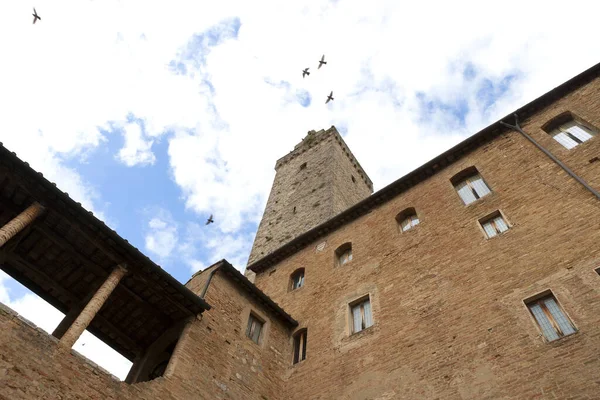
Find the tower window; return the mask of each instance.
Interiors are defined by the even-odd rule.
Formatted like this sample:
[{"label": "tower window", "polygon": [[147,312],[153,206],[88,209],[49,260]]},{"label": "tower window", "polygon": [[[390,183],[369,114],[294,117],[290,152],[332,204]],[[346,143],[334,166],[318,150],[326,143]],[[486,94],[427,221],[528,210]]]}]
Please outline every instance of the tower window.
[{"label": "tower window", "polygon": [[294,353],[293,364],[295,364],[306,359],[307,334],[307,329],[302,329],[294,335]]},{"label": "tower window", "polygon": [[451,181],[465,205],[468,205],[477,200],[491,193],[491,191],[475,167],[471,167],[454,176]]},{"label": "tower window", "polygon": [[305,272],[304,268],[300,268],[294,272],[291,276],[291,290],[295,290],[298,289],[303,286],[304,282],[304,276]]},{"label": "tower window", "polygon": [[490,238],[494,237],[508,230],[509,226],[503,216],[498,210],[492,214],[486,217],[479,221],[487,237]]},{"label": "tower window", "polygon": [[396,220],[399,228],[402,233],[411,229],[420,223],[420,221],[414,208],[408,208],[401,212],[396,216]]},{"label": "tower window", "polygon": [[544,126],[543,129],[549,134],[560,144],[567,149],[571,149],[592,138],[598,132],[575,119],[571,113],[565,113],[555,118]]},{"label": "tower window", "polygon": [[356,180],[354,176],[351,176],[352,182],[355,183],[356,183]]},{"label": "tower window", "polygon": [[306,168],[307,167],[307,163],[305,162],[301,164],[299,169],[302,170]]},{"label": "tower window", "polygon": [[361,299],[350,304],[350,317],[352,322],[351,333],[357,333],[373,325],[372,315],[371,310],[370,297],[366,296]]},{"label": "tower window", "polygon": [[351,261],[353,257],[352,252],[352,243],[348,242],[338,247],[338,248],[335,252],[337,263],[340,266],[344,265]]},{"label": "tower window", "polygon": [[246,332],[246,336],[259,345],[259,339],[260,341],[262,330],[263,332],[264,321],[262,321],[256,316],[252,313],[249,314],[248,324]]},{"label": "tower window", "polygon": [[565,336],[571,335],[576,332],[575,328],[562,309],[551,291],[547,294],[530,301],[526,301],[526,304],[547,341],[553,341]]}]

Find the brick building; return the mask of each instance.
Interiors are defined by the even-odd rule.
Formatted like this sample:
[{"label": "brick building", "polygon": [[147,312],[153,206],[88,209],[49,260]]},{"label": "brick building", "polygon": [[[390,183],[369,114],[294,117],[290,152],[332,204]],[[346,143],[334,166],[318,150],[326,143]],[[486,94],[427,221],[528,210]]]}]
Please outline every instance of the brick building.
[{"label": "brick building", "polygon": [[[182,285],[5,148],[0,148],[0,256],[2,269],[66,314],[64,319],[50,336],[5,307],[0,310],[0,398],[221,399],[600,399],[597,371],[600,364],[600,161],[600,63],[478,133],[372,195],[372,183],[334,127],[310,134],[276,165],[276,176],[247,266],[247,278],[223,259]],[[120,382],[70,348],[85,328],[134,362],[126,382]]]}]

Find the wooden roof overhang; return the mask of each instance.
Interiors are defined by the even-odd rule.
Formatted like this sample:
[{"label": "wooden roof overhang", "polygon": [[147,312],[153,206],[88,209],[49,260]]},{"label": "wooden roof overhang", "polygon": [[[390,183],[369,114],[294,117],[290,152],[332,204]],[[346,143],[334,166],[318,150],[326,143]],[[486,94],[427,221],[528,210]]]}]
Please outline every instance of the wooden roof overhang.
[{"label": "wooden roof overhang", "polygon": [[81,307],[100,286],[117,265],[126,265],[128,271],[88,327],[89,331],[130,360],[141,354],[165,331],[178,321],[197,315],[211,308],[206,302],[188,289],[79,204],[8,150],[0,144],[0,227],[6,224],[33,203],[38,202],[45,207],[44,213],[0,249],[0,266],[5,272],[62,312],[66,314],[71,310]]}]

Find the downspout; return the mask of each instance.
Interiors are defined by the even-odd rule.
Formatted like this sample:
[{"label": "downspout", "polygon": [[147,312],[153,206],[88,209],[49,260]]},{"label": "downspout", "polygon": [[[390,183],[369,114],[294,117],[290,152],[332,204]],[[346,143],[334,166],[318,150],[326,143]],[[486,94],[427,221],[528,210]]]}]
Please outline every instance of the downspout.
[{"label": "downspout", "polygon": [[211,282],[213,276],[217,271],[219,268],[217,267],[210,272],[204,287],[201,294],[200,295],[201,298],[204,299],[209,286]]},{"label": "downspout", "polygon": [[586,188],[590,192],[600,201],[600,193],[590,186],[586,181],[581,178],[559,160],[551,153],[539,144],[531,137],[523,131],[519,124],[518,118],[517,114],[514,114],[515,120],[515,126],[511,125],[500,120],[500,124],[508,128],[516,130],[520,133],[547,156],[555,163],[559,166],[569,175]]}]

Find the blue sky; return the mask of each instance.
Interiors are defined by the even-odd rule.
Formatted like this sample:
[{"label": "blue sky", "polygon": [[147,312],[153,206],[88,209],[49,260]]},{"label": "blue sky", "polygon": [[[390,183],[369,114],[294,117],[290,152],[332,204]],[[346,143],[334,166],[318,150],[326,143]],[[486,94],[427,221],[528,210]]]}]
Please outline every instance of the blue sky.
[{"label": "blue sky", "polygon": [[[224,257],[242,271],[274,177],[275,161],[290,151],[309,131],[337,126],[377,190],[508,113],[599,61],[600,43],[596,39],[593,5],[575,1],[570,6],[589,10],[579,15],[577,29],[556,29],[546,22],[561,20],[562,3],[549,1],[544,7],[512,0],[503,3],[504,9],[518,9],[524,24],[490,23],[490,15],[498,15],[476,0],[428,1],[399,4],[391,0],[335,2],[312,0],[284,3],[272,0],[246,2],[233,0],[209,4],[185,0],[174,2],[43,0],[35,6],[43,21],[32,26],[30,5],[13,2],[0,4],[0,36],[12,39],[3,42],[0,54],[5,61],[0,68],[0,141],[78,201],[183,283],[195,272]],[[0,300],[50,331],[60,318],[10,280],[0,274]],[[92,359],[105,353],[89,343],[84,349]],[[119,363],[112,358],[97,361],[109,369]],[[317,70],[318,61],[324,53],[329,64]],[[215,225],[203,225],[210,213],[215,214]],[[326,95],[333,90],[335,101],[325,105]],[[564,48],[577,55],[565,62]],[[302,79],[302,69],[310,67],[311,76]],[[80,14],[95,18],[71,18]]]}]

